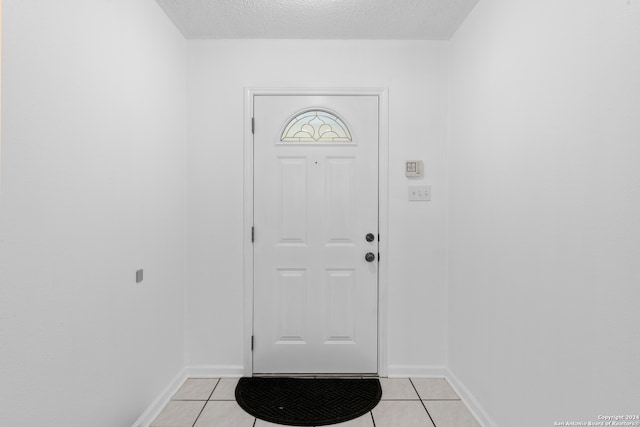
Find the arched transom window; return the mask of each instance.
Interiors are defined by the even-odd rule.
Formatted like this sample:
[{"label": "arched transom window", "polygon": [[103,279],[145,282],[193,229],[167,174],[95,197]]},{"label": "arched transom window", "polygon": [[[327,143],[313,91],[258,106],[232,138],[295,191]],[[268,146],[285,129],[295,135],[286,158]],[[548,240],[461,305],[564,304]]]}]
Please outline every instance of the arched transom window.
[{"label": "arched transom window", "polygon": [[342,120],[334,114],[321,110],[309,110],[293,118],[286,127],[281,137],[281,142],[351,142],[352,138],[348,128]]}]

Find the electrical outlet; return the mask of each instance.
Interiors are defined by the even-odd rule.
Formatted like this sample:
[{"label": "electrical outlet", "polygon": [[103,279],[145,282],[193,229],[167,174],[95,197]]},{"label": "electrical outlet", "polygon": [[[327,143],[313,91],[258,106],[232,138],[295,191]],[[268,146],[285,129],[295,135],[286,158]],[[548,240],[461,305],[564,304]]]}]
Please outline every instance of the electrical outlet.
[{"label": "electrical outlet", "polygon": [[410,186],[408,192],[408,201],[431,201],[431,186]]}]

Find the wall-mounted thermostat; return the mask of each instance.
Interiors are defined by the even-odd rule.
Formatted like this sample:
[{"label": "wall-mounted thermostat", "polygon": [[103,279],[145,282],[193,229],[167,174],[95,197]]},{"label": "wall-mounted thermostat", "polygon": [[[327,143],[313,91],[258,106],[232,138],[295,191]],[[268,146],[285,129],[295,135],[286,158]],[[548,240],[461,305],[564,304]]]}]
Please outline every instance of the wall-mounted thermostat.
[{"label": "wall-mounted thermostat", "polygon": [[419,160],[410,160],[406,161],[406,176],[409,177],[422,177],[423,175],[423,161]]}]

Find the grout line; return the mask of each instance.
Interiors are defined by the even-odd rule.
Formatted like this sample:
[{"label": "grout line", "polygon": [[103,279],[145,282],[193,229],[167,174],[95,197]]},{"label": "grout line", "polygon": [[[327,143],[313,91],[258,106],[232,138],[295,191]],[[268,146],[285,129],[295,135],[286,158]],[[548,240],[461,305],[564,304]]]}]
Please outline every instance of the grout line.
[{"label": "grout line", "polygon": [[416,401],[421,400],[420,398],[410,399],[400,398],[396,398],[398,399],[381,399],[381,401]]},{"label": "grout line", "polygon": [[220,384],[221,383],[221,379],[218,379],[218,380],[207,400],[210,401],[215,391]]},{"label": "grout line", "polygon": [[[422,405],[426,412],[434,427],[437,427],[436,424],[428,410],[423,400],[420,400],[421,405]],[[420,396],[418,392],[417,389],[413,383],[413,382],[410,377],[409,380],[414,389],[420,398]]]},{"label": "grout line", "polygon": [[196,427],[195,426],[198,420],[208,403],[209,402],[205,402],[205,403],[202,408],[198,414],[198,415],[194,421],[192,427]]},{"label": "grout line", "polygon": [[210,398],[220,382],[220,379],[218,378],[216,383],[209,396],[203,407],[196,418],[192,427],[196,427],[195,426],[198,420],[205,408],[208,404]]},{"label": "grout line", "polygon": [[409,381],[417,395],[419,400],[423,400],[413,382],[411,378],[408,378]]},{"label": "grout line", "polygon": [[438,399],[432,398],[434,399],[420,399],[423,401],[461,401],[461,399],[445,398]]},{"label": "grout line", "polygon": [[421,403],[426,412],[432,423],[434,427],[438,427],[437,426],[431,415],[425,405],[424,401],[421,401]]},{"label": "grout line", "polygon": [[208,400],[210,400],[213,394],[213,393],[219,384],[220,383],[220,379],[218,378],[215,385],[207,399]]}]

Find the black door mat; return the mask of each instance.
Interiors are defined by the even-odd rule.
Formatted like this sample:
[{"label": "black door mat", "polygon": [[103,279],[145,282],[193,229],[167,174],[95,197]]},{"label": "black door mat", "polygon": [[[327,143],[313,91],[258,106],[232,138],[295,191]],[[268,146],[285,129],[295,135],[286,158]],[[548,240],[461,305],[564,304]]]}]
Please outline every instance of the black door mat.
[{"label": "black door mat", "polygon": [[373,409],[381,399],[382,391],[379,380],[375,378],[358,379],[328,378],[305,378],[256,377],[240,379],[235,391],[236,401],[248,413],[260,419],[276,424],[300,426],[324,426],[348,421],[360,417]]}]

